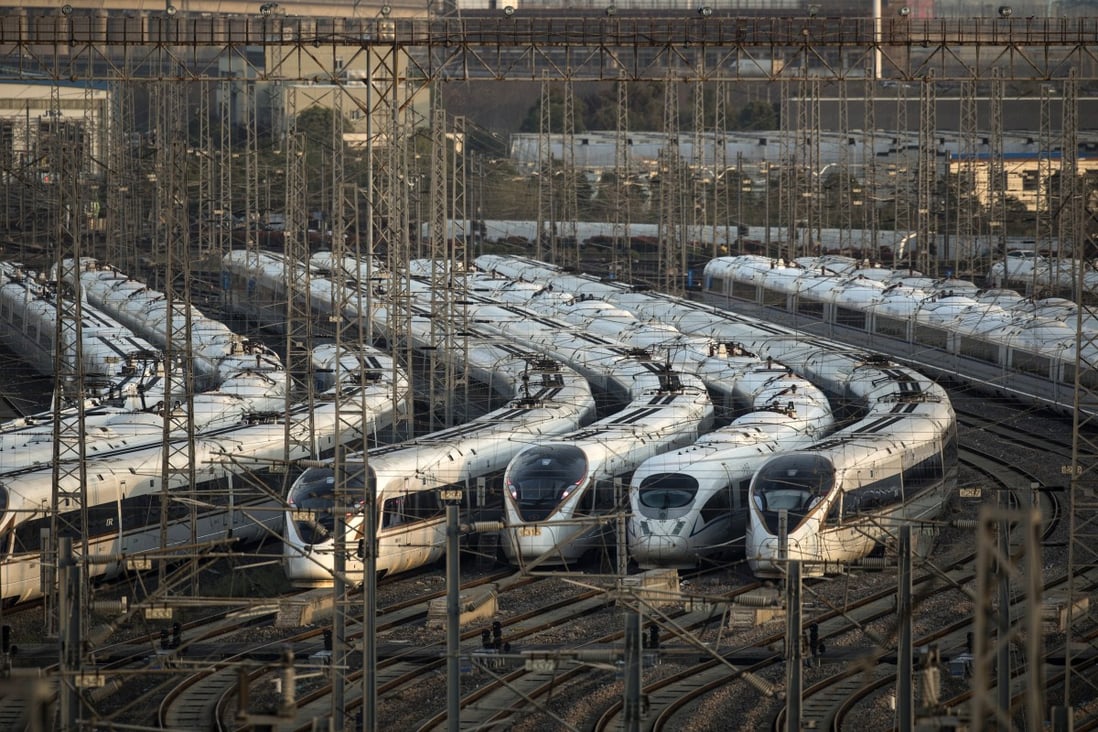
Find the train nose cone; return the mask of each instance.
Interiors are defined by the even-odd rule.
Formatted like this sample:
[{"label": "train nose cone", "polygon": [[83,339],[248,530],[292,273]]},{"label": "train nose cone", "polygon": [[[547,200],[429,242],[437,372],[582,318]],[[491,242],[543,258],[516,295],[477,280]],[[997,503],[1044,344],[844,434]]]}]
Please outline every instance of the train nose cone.
[{"label": "train nose cone", "polygon": [[774,538],[767,538],[755,543],[754,550],[748,552],[748,564],[751,571],[756,575],[769,576],[781,571],[783,563],[778,561],[779,553],[779,541]]},{"label": "train nose cone", "polygon": [[660,566],[687,566],[693,565],[693,559],[689,555],[688,542],[683,537],[671,536],[648,535],[637,538],[630,549],[636,561],[643,566],[647,565]]}]

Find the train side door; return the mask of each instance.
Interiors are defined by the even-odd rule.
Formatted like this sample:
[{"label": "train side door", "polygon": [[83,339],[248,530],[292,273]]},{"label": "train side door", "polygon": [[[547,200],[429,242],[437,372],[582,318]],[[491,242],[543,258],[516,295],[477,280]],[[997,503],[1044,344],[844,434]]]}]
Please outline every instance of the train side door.
[{"label": "train side door", "polygon": [[123,522],[125,516],[124,509],[124,502],[127,496],[128,490],[128,482],[122,479],[119,484],[119,489],[116,497],[117,507],[118,544],[120,551],[124,553],[132,547],[128,546],[129,541],[125,531],[126,527]]}]

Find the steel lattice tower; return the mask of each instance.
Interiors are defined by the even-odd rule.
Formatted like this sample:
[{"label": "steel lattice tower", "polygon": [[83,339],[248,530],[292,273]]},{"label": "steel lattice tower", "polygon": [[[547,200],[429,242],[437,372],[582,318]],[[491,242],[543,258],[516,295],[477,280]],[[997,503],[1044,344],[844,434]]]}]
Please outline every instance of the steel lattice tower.
[{"label": "steel lattice tower", "polygon": [[990,162],[987,193],[989,202],[988,226],[993,256],[1005,257],[1007,246],[1006,240],[1005,215],[1006,203],[1005,198],[1006,178],[1002,134],[1003,130],[1002,109],[1003,82],[996,72],[991,81],[991,91],[989,98],[991,121],[991,129],[989,137],[989,158]]},{"label": "steel lattice tower", "polygon": [[[723,239],[727,246],[726,254],[731,254],[733,241],[731,221],[732,217],[730,198],[731,194],[727,142],[727,105],[728,85],[723,82],[715,82],[714,90],[713,139],[712,138],[713,155],[711,179],[712,195],[712,211],[710,215],[712,244],[710,255],[714,257],[721,255],[718,243],[723,228]],[[743,176],[742,171],[742,156],[738,156],[734,183],[737,200],[742,201]],[[742,224],[742,210],[735,211],[736,225]]]},{"label": "steel lattice tower", "polygon": [[[59,88],[52,86],[47,151],[56,200],[54,225],[56,278],[55,287],[55,328],[53,402],[53,475],[50,508],[50,529],[41,536],[41,560],[46,626],[50,635],[58,635],[61,641],[60,709],[60,724],[73,727],[80,714],[75,677],[83,662],[82,632],[88,616],[89,534],[85,432],[86,378],[83,348],[83,311],[79,272],[83,231],[81,219],[84,203],[79,178],[84,162],[84,130],[74,121],[62,120]],[[71,291],[67,292],[65,272],[71,272]],[[64,414],[71,405],[76,413]]]},{"label": "steel lattice tower", "polygon": [[685,248],[682,231],[684,210],[681,204],[684,168],[685,164],[678,145],[679,135],[678,117],[679,109],[676,81],[669,76],[665,81],[663,117],[665,144],[660,152],[659,171],[659,192],[660,196],[658,258],[654,280],[661,291],[679,294],[684,276]]},{"label": "steel lattice tower", "polygon": [[961,82],[960,93],[960,127],[962,136],[958,170],[956,175],[957,227],[957,254],[955,271],[959,273],[970,271],[977,249],[976,207],[978,203],[972,194],[976,189],[977,122],[977,107],[976,102],[977,84],[975,79],[967,79]]},{"label": "steel lattice tower", "polygon": [[936,99],[932,78],[927,78],[920,86],[918,157],[916,169],[917,182],[916,201],[917,222],[916,229],[916,239],[919,255],[918,269],[928,274],[932,272],[931,246],[934,246],[936,229],[935,222],[935,183],[938,178],[936,124]]},{"label": "steel lattice tower", "polygon": [[[164,269],[165,321],[170,332],[164,334],[164,392],[161,410],[164,448],[161,473],[160,548],[166,552],[172,529],[186,515],[189,528],[189,544],[194,548],[192,557],[198,554],[196,529],[198,510],[197,497],[192,493],[195,480],[193,399],[195,391],[190,283],[191,269],[188,213],[186,209],[187,191],[187,132],[181,123],[186,117],[183,113],[183,95],[161,84],[154,96],[160,134],[157,141],[157,201],[158,221],[162,224],[157,236],[165,246]],[[180,507],[173,496],[175,485],[189,486],[186,506]],[[167,559],[157,562],[161,585],[166,580]],[[197,595],[197,572],[192,571],[191,590]]]},{"label": "steel lattice tower", "polygon": [[1053,128],[1051,120],[1052,102],[1050,84],[1041,84],[1040,93],[1039,154],[1039,162],[1037,174],[1037,184],[1038,190],[1036,220],[1036,238],[1038,251],[1051,252],[1052,248],[1056,220],[1054,214],[1054,200],[1052,196],[1053,171],[1051,150],[1053,150]]},{"label": "steel lattice tower", "polygon": [[[895,254],[901,254],[895,251],[900,242],[912,230],[911,211],[911,195],[914,172],[909,142],[910,131],[908,125],[908,101],[906,85],[901,85],[896,88],[895,110],[896,114],[896,133],[892,144],[898,148],[896,155],[896,162],[889,171],[891,179],[889,183],[893,202],[893,249]],[[910,269],[916,265],[913,255],[913,247],[907,245],[903,253],[903,258]]]},{"label": "steel lattice tower", "polygon": [[[1070,521],[1068,577],[1072,579],[1068,594],[1069,617],[1065,661],[1067,669],[1063,705],[1068,708],[1068,719],[1074,718],[1073,708],[1098,690],[1093,674],[1074,670],[1075,658],[1084,655],[1083,649],[1094,653],[1096,642],[1087,632],[1086,613],[1075,613],[1076,603],[1083,602],[1089,593],[1074,579],[1098,569],[1098,445],[1093,436],[1095,420],[1079,407],[1085,403],[1093,403],[1096,387],[1094,376],[1098,365],[1083,356],[1085,349],[1093,349],[1098,341],[1083,328],[1084,320],[1095,316],[1095,307],[1082,305],[1077,312],[1075,380],[1076,407],[1073,422],[1072,463],[1069,472],[1069,509]],[[1082,220],[1085,210],[1083,196],[1078,189],[1081,183],[1078,173],[1078,80],[1072,72],[1063,84],[1062,147],[1060,206],[1060,242],[1074,242],[1074,260],[1081,262],[1093,255],[1087,251],[1088,242]],[[1075,300],[1082,303],[1085,268],[1079,267]]]},{"label": "steel lattice tower", "polygon": [[613,205],[613,250],[611,256],[611,271],[623,277],[628,281],[632,279],[632,265],[633,255],[630,237],[630,205],[629,180],[630,172],[628,86],[625,81],[624,74],[620,74],[616,86],[614,168]]},{"label": "steel lattice tower", "polygon": [[[862,187],[863,193],[863,231],[868,232],[869,239],[862,242],[863,251],[872,252],[875,260],[879,255],[880,248],[879,233],[879,218],[877,202],[875,196],[879,185],[878,166],[875,152],[877,140],[876,127],[875,104],[865,103],[863,111],[863,120],[861,136],[865,167]],[[864,99],[872,99],[877,83],[872,74],[868,74],[863,86]]]},{"label": "steel lattice tower", "polygon": [[[882,19],[876,24],[857,18],[781,19],[675,17],[668,19],[613,17],[544,20],[536,17],[463,19],[459,18],[389,20],[345,18],[331,20],[332,33],[316,33],[314,20],[282,17],[206,19],[154,15],[109,25],[101,14],[77,12],[64,17],[7,16],[0,23],[0,61],[11,79],[19,80],[31,75],[52,82],[95,79],[116,83],[163,84],[182,89],[187,81],[226,81],[217,65],[178,67],[158,76],[143,65],[123,63],[118,59],[156,58],[163,54],[182,59],[203,49],[231,57],[250,118],[246,129],[244,210],[255,211],[259,202],[253,78],[287,82],[300,73],[301,61],[317,54],[314,44],[370,58],[368,118],[372,173],[361,199],[367,209],[364,242],[398,265],[407,259],[407,198],[397,183],[408,162],[394,140],[410,133],[400,116],[411,95],[442,77],[460,82],[478,76],[532,81],[667,80],[670,66],[684,83],[743,81],[727,62],[736,58],[785,54],[809,46],[808,50],[879,58],[883,77],[899,81],[954,80],[972,89],[1000,67],[1003,82],[1026,80],[1064,85],[1063,161],[1054,220],[1062,242],[1084,247],[1082,185],[1077,179],[1077,84],[1095,76],[1089,45],[1078,40],[1091,37],[1087,21],[1058,18],[937,19],[933,21]],[[1098,449],[1085,434],[1089,419],[1077,411],[1071,467],[1071,573],[1094,566],[1098,540],[1093,473]],[[65,219],[59,212],[79,199],[81,191],[53,192],[55,242],[69,255],[79,253],[79,237],[71,237],[79,222]],[[278,68],[267,68],[244,48],[271,46],[275,37],[282,50]],[[1076,399],[1091,396],[1093,363],[1076,362]],[[407,305],[407,285],[396,278],[378,289],[387,301],[400,306]],[[975,106],[962,101],[962,136],[975,130]],[[399,321],[389,335],[398,351],[411,352]],[[961,232],[958,253],[968,258],[975,252],[974,239]],[[1068,666],[1069,694],[1074,698],[1073,683],[1092,683]],[[867,160],[868,191],[879,189],[872,161]],[[795,226],[793,206],[781,206],[786,226]],[[58,386],[70,386],[77,371],[57,375]],[[962,210],[958,218],[959,233],[974,219]],[[678,67],[675,58],[701,58],[688,69]],[[866,124],[863,138],[872,142],[876,124]],[[783,179],[782,196],[793,194],[788,179]],[[868,228],[875,233],[878,227],[870,210]],[[415,66],[415,74],[400,71],[405,62]],[[20,206],[28,203],[27,188],[20,191]],[[962,52],[970,62],[950,64]],[[64,496],[53,495],[55,513]],[[783,93],[783,112],[788,112],[788,95]],[[865,119],[875,114],[868,104]]]},{"label": "steel lattice tower", "polygon": [[575,151],[575,101],[573,85],[570,80],[565,80],[563,87],[563,115],[561,140],[562,150],[561,177],[559,208],[559,237],[564,246],[558,253],[560,259],[555,263],[567,266],[580,267],[580,256],[578,232],[578,205],[577,174]]},{"label": "steel lattice tower", "polygon": [[538,199],[535,256],[540,260],[548,257],[548,261],[556,263],[559,259],[553,187],[554,167],[552,147],[551,86],[547,76],[542,81],[540,87],[538,150]]},{"label": "steel lattice tower", "polygon": [[[840,248],[853,246],[851,231],[854,227],[852,191],[853,183],[858,178],[850,173],[853,165],[850,140],[840,142],[837,176],[838,192],[837,198],[838,212],[837,223],[840,230]],[[838,101],[839,129],[845,133],[849,130],[849,105],[847,84],[840,84]],[[834,225],[829,216],[828,225]]]}]

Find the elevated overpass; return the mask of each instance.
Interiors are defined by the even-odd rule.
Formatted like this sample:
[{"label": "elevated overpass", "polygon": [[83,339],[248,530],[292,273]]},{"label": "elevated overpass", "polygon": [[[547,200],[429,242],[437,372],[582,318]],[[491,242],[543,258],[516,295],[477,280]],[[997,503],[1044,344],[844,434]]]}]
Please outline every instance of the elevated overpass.
[{"label": "elevated overpass", "polygon": [[[294,75],[296,69],[316,70],[318,57],[380,51],[408,57],[410,79],[455,81],[482,78],[505,80],[662,80],[703,81],[859,80],[871,75],[910,81],[1024,80],[1042,82],[1098,80],[1098,60],[1092,52],[1098,40],[1098,18],[984,18],[935,20],[807,17],[803,18],[743,17],[711,11],[624,15],[592,12],[566,16],[501,10],[443,17],[427,17],[425,7],[391,6],[313,2],[280,5],[211,0],[144,0],[74,1],[61,9],[42,0],[29,0],[22,11],[0,17],[0,80],[30,73],[72,81],[87,77],[117,79],[120,70],[99,63],[117,53],[170,57],[177,65],[186,54],[249,47],[277,48],[281,63],[263,72],[266,79],[313,79]],[[787,60],[768,77],[740,75],[741,60],[780,57]],[[220,78],[216,67],[186,70],[190,80]]]}]

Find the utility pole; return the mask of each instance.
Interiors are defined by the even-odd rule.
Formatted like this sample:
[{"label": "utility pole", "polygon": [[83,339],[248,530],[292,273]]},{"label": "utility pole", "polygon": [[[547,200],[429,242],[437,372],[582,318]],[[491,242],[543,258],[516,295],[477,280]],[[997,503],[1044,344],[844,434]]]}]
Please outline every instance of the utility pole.
[{"label": "utility pole", "polygon": [[460,732],[460,615],[459,611],[460,597],[460,531],[458,511],[463,497],[463,490],[441,490],[439,496],[446,508],[446,581],[447,585],[446,604],[447,682],[447,732]]},{"label": "utility pole", "polygon": [[787,562],[786,612],[787,616],[786,639],[786,732],[797,732],[801,729],[803,652],[802,644],[801,589],[801,561],[795,560]]}]

